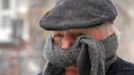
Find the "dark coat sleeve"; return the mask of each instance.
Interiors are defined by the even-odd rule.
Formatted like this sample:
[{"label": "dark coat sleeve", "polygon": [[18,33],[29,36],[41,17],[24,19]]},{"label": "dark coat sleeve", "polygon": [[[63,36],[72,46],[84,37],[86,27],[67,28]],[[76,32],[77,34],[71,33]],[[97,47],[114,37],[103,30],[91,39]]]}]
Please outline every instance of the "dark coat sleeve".
[{"label": "dark coat sleeve", "polygon": [[106,75],[134,75],[134,64],[128,62],[123,60],[124,59],[118,58],[116,62],[112,65],[111,66]]}]

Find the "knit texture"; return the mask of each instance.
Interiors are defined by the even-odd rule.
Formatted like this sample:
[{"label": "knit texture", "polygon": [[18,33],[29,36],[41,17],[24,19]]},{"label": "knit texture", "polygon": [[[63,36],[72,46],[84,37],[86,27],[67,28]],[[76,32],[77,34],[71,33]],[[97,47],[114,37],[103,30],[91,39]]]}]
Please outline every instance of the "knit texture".
[{"label": "knit texture", "polygon": [[60,48],[52,42],[52,39],[50,35],[45,46],[44,51],[44,55],[48,61],[48,62],[44,70],[43,75],[64,75],[64,68],[68,66],[76,64],[78,67],[79,71],[79,75],[105,75],[105,74],[109,68],[111,64],[115,62],[117,57],[115,52],[117,48],[118,44],[117,37],[115,36],[111,36],[106,39],[101,41],[97,41],[91,38],[88,38],[84,36],[79,37],[74,43],[74,44],[69,50],[65,51]]},{"label": "knit texture", "polygon": [[[134,75],[134,64],[126,61],[119,57],[118,57],[116,61],[112,64],[111,63],[110,67],[107,72],[106,75]],[[59,75],[64,75],[64,73],[59,73],[61,74],[56,74]],[[38,75],[42,75],[42,71],[41,73]],[[61,71],[64,72],[64,71],[65,70]],[[56,69],[56,68],[55,67],[55,69]]]}]

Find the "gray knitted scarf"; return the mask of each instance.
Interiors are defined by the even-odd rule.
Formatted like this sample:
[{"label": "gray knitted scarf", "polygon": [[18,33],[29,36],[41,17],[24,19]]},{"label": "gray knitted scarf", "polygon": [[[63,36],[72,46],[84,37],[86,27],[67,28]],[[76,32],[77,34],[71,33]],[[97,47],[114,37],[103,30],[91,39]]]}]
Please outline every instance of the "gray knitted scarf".
[{"label": "gray knitted scarf", "polygon": [[42,75],[64,75],[65,69],[65,67],[72,65],[74,65],[74,64],[78,66],[79,74],[80,75],[106,75],[106,73],[108,70],[111,64],[115,62],[117,58],[116,51],[118,46],[118,42],[117,37],[116,35],[110,36],[106,39],[101,41],[97,41],[91,38],[87,38],[86,36],[81,36],[76,40],[71,48],[68,49],[70,50],[63,50],[57,46],[57,45],[53,43],[51,36],[52,35],[50,35],[47,40],[46,44],[44,48],[43,53],[47,61],[47,64],[46,64]]}]

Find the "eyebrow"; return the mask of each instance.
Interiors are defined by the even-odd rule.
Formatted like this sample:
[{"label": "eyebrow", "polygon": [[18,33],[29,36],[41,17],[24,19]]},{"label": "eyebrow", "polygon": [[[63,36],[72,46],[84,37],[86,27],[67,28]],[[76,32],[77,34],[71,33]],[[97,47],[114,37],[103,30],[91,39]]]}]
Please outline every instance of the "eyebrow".
[{"label": "eyebrow", "polygon": [[65,32],[63,31],[54,31],[51,33],[56,34],[63,34]]}]

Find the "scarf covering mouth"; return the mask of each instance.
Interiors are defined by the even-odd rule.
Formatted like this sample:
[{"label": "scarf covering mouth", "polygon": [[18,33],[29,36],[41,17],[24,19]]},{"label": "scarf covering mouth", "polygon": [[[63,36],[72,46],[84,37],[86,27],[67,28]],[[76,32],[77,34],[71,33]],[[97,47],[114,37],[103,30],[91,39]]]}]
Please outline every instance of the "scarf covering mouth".
[{"label": "scarf covering mouth", "polygon": [[50,34],[47,40],[46,44],[44,48],[43,53],[47,61],[47,64],[46,64],[42,75],[64,75],[65,70],[65,67],[70,66],[76,64],[78,68],[79,72],[79,75],[106,75],[106,73],[108,70],[111,64],[115,62],[117,58],[116,52],[118,45],[118,43],[117,36],[113,35],[114,36],[110,36],[106,39],[101,41],[97,41],[91,38],[87,38],[86,36],[80,36],[69,49],[69,50],[66,51],[62,49],[58,46],[52,42],[52,38]]}]

